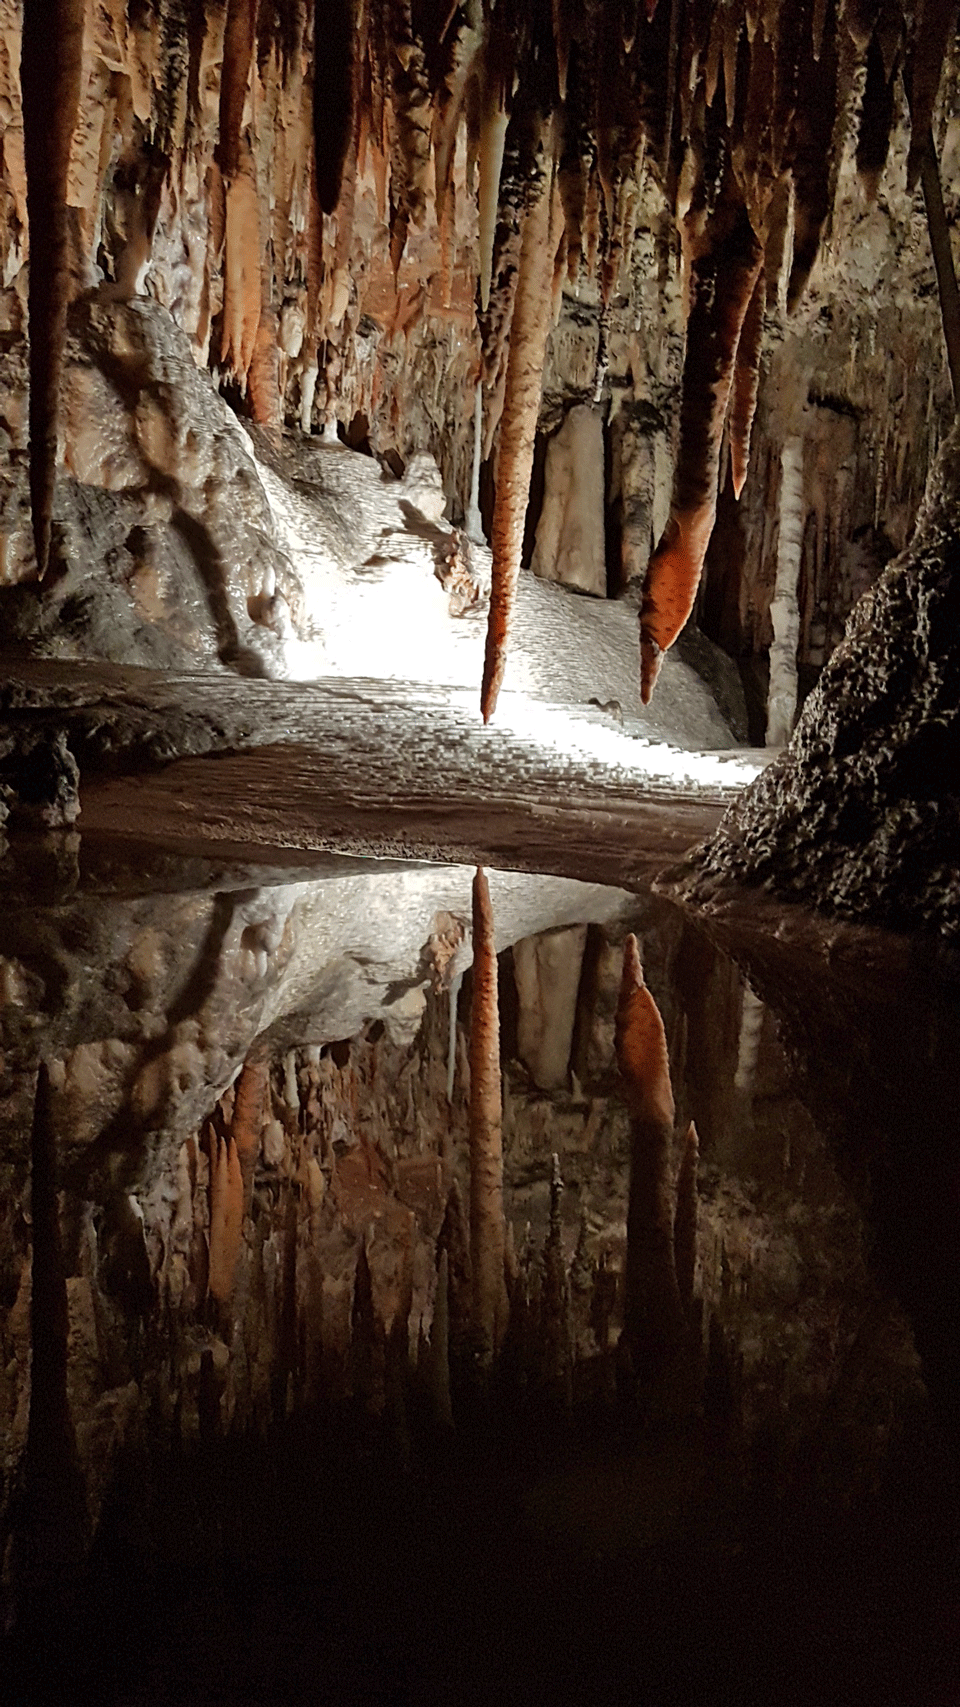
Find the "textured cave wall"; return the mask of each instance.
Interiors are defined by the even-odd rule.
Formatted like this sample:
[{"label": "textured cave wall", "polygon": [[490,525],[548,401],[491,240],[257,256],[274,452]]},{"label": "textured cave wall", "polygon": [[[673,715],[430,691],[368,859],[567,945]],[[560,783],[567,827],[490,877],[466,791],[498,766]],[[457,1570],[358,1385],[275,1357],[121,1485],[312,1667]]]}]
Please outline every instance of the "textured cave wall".
[{"label": "textured cave wall", "polygon": [[[700,626],[742,660],[760,736],[784,445],[803,445],[800,689],[805,692],[835,643],[853,599],[904,540],[944,418],[936,304],[918,193],[905,186],[931,115],[949,187],[956,144],[953,68],[934,107],[956,9],[842,4],[672,7],[520,6],[512,23],[482,0],[449,9],[342,3],[317,15],[303,0],[259,7],[112,4],[84,7],[79,112],[67,164],[65,241],[70,292],[124,303],[145,293],[165,310],[233,405],[266,427],[340,434],[397,470],[417,453],[436,456],[451,520],[467,515],[474,460],[474,406],[480,382],[484,511],[489,532],[519,253],[545,117],[556,243],[539,434],[542,453],[573,405],[595,407],[604,422],[606,524],[589,549],[613,591],[641,581],[670,515],[684,356],[684,293],[717,172],[728,170],[764,250],[764,311],[738,356],[736,460],[744,462],[753,381],[760,380],[752,468],[737,506],[722,457],[720,520],[697,613]],[[5,121],[0,166],[0,325],[7,368],[0,449],[0,579],[14,582],[35,572],[25,495],[24,341],[29,271],[18,0],[0,6],[0,93]],[[117,562],[89,549],[61,520],[53,561],[109,583]],[[62,467],[68,481],[76,421],[61,419]],[[126,576],[135,603],[150,580],[135,563]],[[910,133],[898,74],[903,70],[919,130]],[[140,521],[157,521],[152,492]]]},{"label": "textured cave wall", "polygon": [[722,906],[724,890],[731,882],[759,885],[781,897],[814,903],[845,916],[935,931],[954,944],[960,932],[960,794],[960,715],[960,431],[954,428],[942,448],[911,544],[887,569],[851,617],[845,636],[812,692],[791,743],[728,813],[712,841],[692,855],[688,871],[672,878],[681,894],[706,907]]}]

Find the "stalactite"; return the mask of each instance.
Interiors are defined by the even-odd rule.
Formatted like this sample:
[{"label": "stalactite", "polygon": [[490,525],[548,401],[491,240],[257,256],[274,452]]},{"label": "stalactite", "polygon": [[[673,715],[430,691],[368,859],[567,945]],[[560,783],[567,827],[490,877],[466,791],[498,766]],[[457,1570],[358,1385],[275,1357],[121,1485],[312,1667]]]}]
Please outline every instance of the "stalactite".
[{"label": "stalactite", "polygon": [[223,57],[220,88],[218,157],[221,170],[228,182],[237,174],[240,164],[240,145],[243,115],[253,61],[256,21],[259,0],[228,0],[223,49]]},{"label": "stalactite", "polygon": [[916,11],[915,33],[908,56],[905,77],[910,108],[911,134],[907,169],[908,187],[912,189],[918,182],[948,47],[956,32],[958,8],[957,0],[926,0]]},{"label": "stalactite", "polygon": [[493,562],[491,596],[480,705],[486,723],[495,709],[503,677],[521,555],[550,314],[550,282],[554,252],[551,227],[552,185],[550,169],[541,169],[535,197],[525,216],[506,376],[492,533]]},{"label": "stalactite", "polygon": [[685,1135],[676,1189],[676,1206],[674,1222],[674,1246],[677,1281],[681,1304],[686,1318],[690,1319],[694,1295],[697,1253],[699,1140],[695,1124],[691,1119]]},{"label": "stalactite", "polygon": [[248,376],[248,386],[253,417],[256,422],[274,429],[282,426],[282,400],[279,369],[279,352],[277,338],[277,316],[271,309],[262,309]]},{"label": "stalactite", "polygon": [[66,318],[71,289],[66,193],[71,143],[76,125],[81,85],[84,12],[83,0],[24,0],[21,54],[21,83],[30,252],[28,299],[30,388],[29,421],[29,480],[34,542],[38,577],[42,580],[48,568],[57,455],[60,383],[66,335]]},{"label": "stalactite", "polygon": [[470,1043],[470,1244],[473,1299],[473,1333],[480,1365],[489,1366],[498,1349],[506,1329],[508,1309],[504,1278],[504,1242],[501,1073],[500,1068],[497,964],[493,917],[485,872],[478,867],[473,884],[473,988]]},{"label": "stalactite", "polygon": [[462,116],[467,83],[475,71],[482,40],[478,0],[473,0],[458,29],[451,53],[451,62],[436,103],[433,131],[436,215],[440,236],[443,305],[450,306],[452,292],[452,250],[455,216],[453,174],[457,137]]},{"label": "stalactite", "polygon": [[229,1304],[232,1294],[242,1235],[244,1196],[243,1178],[238,1148],[232,1136],[225,1140],[210,1129],[208,1147],[210,1170],[209,1179],[210,1213],[208,1290],[212,1298],[222,1305]]},{"label": "stalactite", "polygon": [[479,378],[475,384],[470,496],[465,521],[465,529],[469,538],[477,543],[485,543],[479,501],[483,435],[483,388]]},{"label": "stalactite", "polygon": [[937,281],[943,332],[954,399],[955,408],[960,409],[960,301],[949,226],[947,222],[939,170],[932,135],[928,133],[920,167],[922,187]]},{"label": "stalactite", "polygon": [[798,96],[791,163],[795,190],[793,259],[787,295],[787,310],[792,313],[800,301],[818,252],[823,231],[831,210],[838,166],[836,127],[838,104],[838,55],[834,30],[828,29],[821,47],[819,59],[814,60],[811,46],[809,58],[802,60],[798,70]]},{"label": "stalactite", "polygon": [[777,747],[784,745],[790,738],[796,713],[797,689],[797,649],[799,628],[798,585],[806,511],[803,472],[803,441],[792,437],[783,448],[781,463],[781,481],[776,584],[771,609],[774,637],[770,653],[770,680],[765,744]]},{"label": "stalactite", "polygon": [[414,30],[411,0],[391,0],[391,47],[390,62],[393,121],[393,145],[391,151],[391,261],[397,274],[410,227],[421,228],[427,212],[432,124],[432,104],[423,47]]},{"label": "stalactite", "polygon": [[313,111],[314,159],[316,193],[321,211],[329,216],[334,213],[339,202],[343,170],[355,126],[357,66],[355,57],[358,44],[358,0],[315,0],[314,19],[314,88]]},{"label": "stalactite", "polygon": [[742,328],[738,345],[733,379],[729,426],[732,482],[735,497],[739,499],[748,473],[752,427],[758,398],[766,293],[765,269],[761,266]]},{"label": "stalactite", "polygon": [[226,182],[226,212],[223,327],[220,364],[244,381],[253,358],[260,323],[262,290],[260,273],[261,253],[256,169],[252,152],[247,148],[243,150],[238,174]]},{"label": "stalactite", "polygon": [[888,77],[879,43],[874,34],[868,49],[866,79],[860,118],[856,157],[858,171],[868,200],[875,200],[887,158],[891,129],[894,118],[894,77]]},{"label": "stalactite", "polygon": [[685,240],[690,253],[690,306],[682,384],[679,448],[670,521],[649,563],[640,616],[641,650],[641,699],[648,704],[660,669],[664,652],[672,645],[691,613],[715,519],[721,444],[737,349],[762,264],[762,249],[744,209],[729,184],[714,211],[705,221],[694,207],[685,220]]},{"label": "stalactite", "polygon": [[508,120],[508,114],[503,108],[488,99],[482,114],[478,163],[479,256],[480,304],[485,314],[489,308],[495,234],[497,222],[500,182]]},{"label": "stalactite", "polygon": [[638,1375],[658,1375],[683,1341],[684,1321],[674,1255],[674,1196],[671,1164],[674,1106],[665,1033],[660,1013],[644,981],[636,937],[630,934],[625,941],[622,980],[616,1020],[616,1050],[631,1115],[631,1158],[622,1343]]}]

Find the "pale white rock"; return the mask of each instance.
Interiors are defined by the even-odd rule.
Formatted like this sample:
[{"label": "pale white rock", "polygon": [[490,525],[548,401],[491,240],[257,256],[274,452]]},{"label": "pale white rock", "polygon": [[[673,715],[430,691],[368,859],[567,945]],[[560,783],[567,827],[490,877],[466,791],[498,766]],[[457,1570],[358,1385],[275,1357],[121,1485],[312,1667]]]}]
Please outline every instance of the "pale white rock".
[{"label": "pale white rock", "polygon": [[514,971],[519,1002],[518,1043],[519,1054],[539,1089],[558,1089],[567,1082],[577,1000],[587,929],[586,924],[527,938],[514,945]]},{"label": "pale white rock", "polygon": [[792,437],[784,446],[781,464],[781,482],[776,584],[771,609],[774,639],[770,651],[770,675],[767,718],[766,746],[780,747],[789,740],[796,715],[797,693],[797,651],[799,636],[798,586],[806,511],[804,488],[803,441]]},{"label": "pale white rock", "polygon": [[559,431],[547,444],[544,497],[531,567],[536,575],[602,598],[606,596],[606,569],[604,511],[604,455],[602,419],[598,411],[582,403],[569,411]]}]

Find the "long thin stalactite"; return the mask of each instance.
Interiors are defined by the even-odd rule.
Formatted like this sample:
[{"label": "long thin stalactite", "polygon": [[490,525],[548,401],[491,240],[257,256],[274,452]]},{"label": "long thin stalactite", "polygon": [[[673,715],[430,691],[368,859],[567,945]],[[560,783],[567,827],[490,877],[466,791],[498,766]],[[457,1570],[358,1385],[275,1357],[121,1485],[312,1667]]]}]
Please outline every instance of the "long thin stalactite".
[{"label": "long thin stalactite", "polygon": [[67,186],[71,145],[78,115],[83,59],[84,0],[24,0],[21,58],[21,80],[30,254],[28,298],[30,395],[29,418],[29,479],[34,543],[38,577],[42,580],[48,569],[57,457],[60,392],[71,281]]}]

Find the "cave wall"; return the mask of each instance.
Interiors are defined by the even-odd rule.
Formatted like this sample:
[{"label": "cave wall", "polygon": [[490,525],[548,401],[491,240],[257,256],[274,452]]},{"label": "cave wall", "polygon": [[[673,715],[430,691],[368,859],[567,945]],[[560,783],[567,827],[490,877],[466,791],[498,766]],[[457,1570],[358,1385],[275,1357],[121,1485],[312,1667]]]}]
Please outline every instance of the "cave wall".
[{"label": "cave wall", "polygon": [[[573,405],[593,409],[604,423],[604,538],[591,549],[614,593],[642,583],[693,456],[681,418],[703,356],[684,347],[686,309],[727,201],[746,209],[763,247],[763,307],[730,429],[736,457],[745,458],[755,385],[754,456],[739,505],[731,495],[727,448],[720,458],[720,516],[696,613],[702,627],[743,662],[756,739],[762,734],[785,451],[796,442],[802,467],[798,659],[802,698],[833,648],[854,600],[904,541],[947,413],[936,300],[915,172],[951,35],[951,9],[777,6],[621,9],[521,6],[513,26],[478,0],[441,15],[432,8],[342,3],[318,13],[302,0],[196,9],[179,0],[133,5],[74,7],[83,38],[59,224],[63,298],[95,292],[101,320],[145,292],[173,321],[231,405],[267,428],[339,435],[397,472],[417,453],[436,457],[450,521],[463,522],[476,489],[491,533],[496,479],[523,234],[539,173],[551,175],[551,236],[542,289],[552,297],[536,426],[543,455]],[[0,576],[8,584],[36,573],[25,475],[30,457],[24,378],[28,313],[30,87],[20,75],[22,4],[3,0],[0,87],[5,119],[0,174],[0,320],[4,365]],[[84,428],[68,390],[59,425],[63,474],[85,486]],[[957,142],[950,58],[934,137],[948,185]],[[54,542],[56,560],[76,566],[83,550],[61,502]],[[138,528],[164,525],[162,497],[140,481]],[[152,574],[134,565],[126,577],[142,618]],[[92,580],[111,555],[99,544],[82,567]],[[475,407],[479,383],[481,483],[476,485]],[[897,71],[902,68],[915,110],[911,131]],[[507,571],[495,540],[495,581]]]}]

